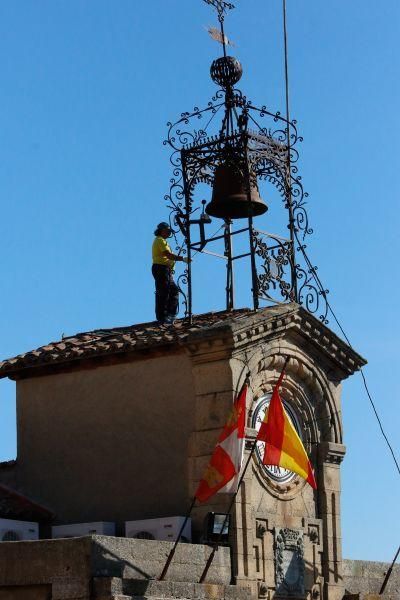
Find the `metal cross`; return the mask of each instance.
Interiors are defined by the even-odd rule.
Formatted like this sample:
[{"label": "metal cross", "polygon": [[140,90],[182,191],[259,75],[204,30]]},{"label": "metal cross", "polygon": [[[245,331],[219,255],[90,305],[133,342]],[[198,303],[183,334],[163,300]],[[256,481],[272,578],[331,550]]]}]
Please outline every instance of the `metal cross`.
[{"label": "metal cross", "polygon": [[216,9],[218,14],[218,18],[220,22],[223,21],[224,18],[227,11],[234,8],[234,4],[230,2],[223,0],[205,0],[203,1],[212,6]]}]

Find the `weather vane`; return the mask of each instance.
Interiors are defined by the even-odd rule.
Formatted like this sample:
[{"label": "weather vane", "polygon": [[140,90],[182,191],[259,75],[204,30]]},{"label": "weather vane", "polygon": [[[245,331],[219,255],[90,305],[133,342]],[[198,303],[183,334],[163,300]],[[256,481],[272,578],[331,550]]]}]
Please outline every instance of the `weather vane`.
[{"label": "weather vane", "polygon": [[213,27],[207,27],[208,32],[212,38],[216,41],[220,42],[223,46],[224,56],[226,56],[226,45],[234,46],[235,45],[232,41],[228,39],[224,32],[224,19],[226,14],[228,10],[235,8],[233,4],[224,0],[204,0],[205,3],[215,8],[218,14],[218,19],[220,26],[220,31]]}]

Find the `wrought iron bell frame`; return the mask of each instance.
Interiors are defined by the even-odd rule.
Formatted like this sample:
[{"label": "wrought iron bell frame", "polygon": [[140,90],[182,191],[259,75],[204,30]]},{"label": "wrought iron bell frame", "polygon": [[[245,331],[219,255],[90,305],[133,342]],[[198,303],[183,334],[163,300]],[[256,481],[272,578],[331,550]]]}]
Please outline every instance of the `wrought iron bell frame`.
[{"label": "wrought iron bell frame", "polygon": [[[296,301],[313,313],[319,312],[319,318],[327,323],[326,290],[322,292],[316,283],[316,268],[307,262],[304,266],[297,261],[296,250],[304,255],[306,237],[312,233],[305,205],[308,194],[304,191],[297,164],[299,157],[297,146],[304,139],[298,134],[296,121],[287,119],[279,112],[270,112],[265,105],[257,107],[235,86],[242,76],[242,69],[238,60],[227,55],[224,42],[223,56],[213,62],[210,76],[220,87],[205,108],[195,107],[192,112],[184,112],[175,123],[168,122],[168,137],[163,143],[171,148],[170,162],[173,168],[169,192],[164,196],[170,211],[169,220],[177,246],[177,252],[185,254],[190,259],[186,269],[177,281],[184,300],[185,316],[191,321],[193,313],[192,280],[192,266],[190,261],[194,253],[205,253],[226,259],[226,310],[234,309],[234,261],[248,257],[250,261],[252,287],[253,307],[257,311],[262,300],[272,303]],[[206,226],[211,222],[204,210],[205,200],[200,203],[195,200],[196,185],[204,182],[212,187],[216,167],[223,163],[228,153],[241,166],[251,208],[251,177],[270,182],[279,192],[287,212],[288,238],[262,231],[254,226],[254,219],[250,209],[245,226],[233,231],[231,220],[224,220],[224,234],[207,237]],[[248,252],[234,256],[232,250],[232,240],[234,235],[248,235]],[[223,239],[224,255],[206,251],[206,245]],[[221,33],[224,39],[224,11],[218,11]],[[216,117],[221,110],[223,114],[222,123],[215,129]],[[204,128],[196,128],[195,124],[203,118],[206,122]],[[198,219],[196,214],[201,209]]]}]

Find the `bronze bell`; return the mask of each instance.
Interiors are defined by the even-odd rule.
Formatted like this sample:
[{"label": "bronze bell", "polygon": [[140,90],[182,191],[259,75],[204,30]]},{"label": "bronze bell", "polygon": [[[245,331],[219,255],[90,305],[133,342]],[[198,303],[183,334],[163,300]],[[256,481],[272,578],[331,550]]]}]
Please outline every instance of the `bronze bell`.
[{"label": "bronze bell", "polygon": [[260,216],[269,209],[260,196],[255,176],[250,178],[250,201],[243,179],[243,177],[239,170],[233,166],[225,163],[216,167],[214,178],[212,199],[206,208],[206,213],[211,216],[224,219],[235,219],[246,218],[249,216]]}]

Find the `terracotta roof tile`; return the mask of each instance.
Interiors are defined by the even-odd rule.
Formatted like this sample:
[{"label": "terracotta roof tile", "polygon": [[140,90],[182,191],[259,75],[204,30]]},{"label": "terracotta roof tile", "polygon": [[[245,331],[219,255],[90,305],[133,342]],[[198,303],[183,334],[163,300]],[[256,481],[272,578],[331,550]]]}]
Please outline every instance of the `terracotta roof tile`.
[{"label": "terracotta roof tile", "polygon": [[367,362],[318,320],[302,307],[293,303],[263,308],[256,313],[249,309],[208,313],[195,316],[191,324],[186,320],[177,320],[173,326],[160,326],[155,322],[143,323],[127,326],[79,333],[45,345],[37,349],[0,362],[0,378],[6,377],[17,378],[42,373],[42,368],[46,369],[61,366],[79,365],[79,361],[91,359],[96,360],[115,355],[121,355],[137,351],[183,345],[219,335],[221,327],[230,329],[236,342],[245,343],[248,335],[256,336],[263,335],[264,326],[285,329],[288,324],[308,339],[342,368],[348,376]]},{"label": "terracotta roof tile", "polygon": [[15,459],[11,459],[13,460],[4,461],[0,462],[0,469],[5,469],[14,468],[16,464],[17,464]]},{"label": "terracotta roof tile", "polygon": [[35,502],[34,502],[22,494],[4,485],[0,484],[0,517],[4,518],[19,519],[34,521],[48,521],[53,515],[51,511]]},{"label": "terracotta roof tile", "polygon": [[55,342],[47,344],[37,349],[0,362],[0,378],[10,376],[25,369],[45,365],[66,363],[77,359],[138,350],[151,347],[185,343],[189,335],[195,331],[208,328],[224,321],[236,320],[251,313],[250,309],[236,310],[202,314],[194,317],[192,324],[183,319],[177,320],[173,326],[159,326],[156,322],[142,323],[134,325],[109,329],[100,329],[88,332],[82,332]]}]

